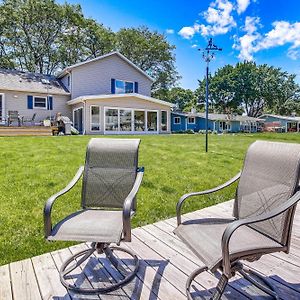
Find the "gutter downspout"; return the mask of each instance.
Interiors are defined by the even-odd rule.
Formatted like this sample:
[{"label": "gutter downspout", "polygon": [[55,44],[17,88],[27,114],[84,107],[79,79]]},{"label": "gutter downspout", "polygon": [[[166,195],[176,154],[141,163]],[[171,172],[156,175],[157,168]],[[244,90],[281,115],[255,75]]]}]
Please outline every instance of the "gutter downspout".
[{"label": "gutter downspout", "polygon": [[84,107],[83,122],[83,135],[87,134],[86,133],[86,100],[83,100]]}]

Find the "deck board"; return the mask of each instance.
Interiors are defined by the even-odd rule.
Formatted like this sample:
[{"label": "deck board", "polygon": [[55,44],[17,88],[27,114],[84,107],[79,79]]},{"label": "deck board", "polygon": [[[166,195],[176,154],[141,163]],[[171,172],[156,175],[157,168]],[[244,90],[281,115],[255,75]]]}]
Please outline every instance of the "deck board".
[{"label": "deck board", "polygon": [[[10,264],[0,267],[0,299],[7,300],[29,299],[82,300],[86,299],[121,300],[151,300],[186,299],[185,292],[185,282],[192,271],[203,264],[184,244],[173,232],[177,224],[175,217],[134,229],[131,243],[122,244],[127,248],[134,251],[140,259],[140,267],[136,278],[130,283],[118,290],[105,295],[79,295],[68,291],[61,285],[58,272],[62,264],[71,254],[87,248],[87,244],[81,244]],[[289,254],[281,253],[276,253],[263,256],[260,260],[252,263],[245,262],[245,264],[267,277],[270,282],[276,287],[281,299],[300,299],[300,207],[296,211],[292,237],[291,250]],[[94,254],[91,260],[82,265],[80,269],[73,271],[71,282],[81,286],[90,287],[105,286],[120,279],[120,274],[105,260]],[[222,299],[245,299],[266,300],[271,298],[238,275],[230,280]],[[227,218],[231,217],[233,202],[229,201],[183,215],[183,220],[215,216]],[[209,299],[213,292],[217,281],[216,277],[208,271],[197,277],[193,285],[199,291],[197,299]],[[128,267],[132,268],[131,259],[126,255],[117,254]],[[104,282],[100,283],[96,278],[101,278]]]}]

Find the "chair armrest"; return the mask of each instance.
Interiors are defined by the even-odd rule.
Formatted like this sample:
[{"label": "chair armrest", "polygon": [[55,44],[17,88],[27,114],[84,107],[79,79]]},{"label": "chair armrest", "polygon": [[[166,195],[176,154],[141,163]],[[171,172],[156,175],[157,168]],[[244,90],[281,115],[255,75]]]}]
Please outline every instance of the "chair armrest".
[{"label": "chair armrest", "polygon": [[230,239],[233,234],[238,228],[242,226],[265,221],[277,216],[282,213],[293,207],[300,199],[300,191],[298,191],[283,204],[269,212],[256,216],[246,218],[237,220],[228,225],[225,230],[222,237],[222,247],[223,267],[225,275],[230,275],[230,262],[229,245]]},{"label": "chair armrest", "polygon": [[51,213],[53,205],[57,198],[68,192],[68,191],[72,189],[79,180],[82,175],[84,168],[85,167],[81,166],[74,177],[65,188],[50,197],[45,204],[44,209],[44,226],[45,238],[46,238],[51,234],[52,228]]},{"label": "chair armrest", "polygon": [[137,175],[132,189],[126,198],[123,205],[123,233],[124,235],[123,240],[127,242],[131,242],[131,215],[135,212],[135,208],[133,209],[134,200],[142,182],[143,177],[144,173],[144,168],[142,167],[137,169]]},{"label": "chair armrest", "polygon": [[214,188],[203,191],[198,192],[194,192],[183,195],[178,202],[176,207],[177,219],[177,224],[180,225],[181,223],[181,209],[183,204],[185,200],[191,197],[196,196],[204,195],[216,192],[229,186],[235,182],[240,178],[241,172],[240,172],[237,174],[232,178],[228,181]]}]

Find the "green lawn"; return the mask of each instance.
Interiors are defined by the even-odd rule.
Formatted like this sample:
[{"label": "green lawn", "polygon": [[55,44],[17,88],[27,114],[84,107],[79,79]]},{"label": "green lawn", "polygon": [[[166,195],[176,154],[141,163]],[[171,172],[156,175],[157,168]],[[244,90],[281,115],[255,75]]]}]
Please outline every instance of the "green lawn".
[{"label": "green lawn", "polygon": [[[43,206],[48,197],[65,186],[74,175],[78,167],[84,163],[85,149],[91,136],[72,136],[68,137],[22,137],[0,138],[0,168],[1,172],[0,193],[0,265],[67,246],[68,244],[60,242],[47,243],[43,237]],[[258,139],[300,142],[300,134],[250,134],[248,135],[210,135],[209,154],[204,153],[204,135],[177,135],[141,136],[142,141],[140,149],[140,165],[145,167],[145,175],[138,199],[138,212],[133,222],[134,226],[138,226],[164,219],[175,215],[175,205],[182,194],[193,191],[206,189],[217,185],[229,179],[240,170],[245,152],[249,144]],[[80,184],[72,192],[58,200],[53,212],[56,220],[79,208],[80,198]],[[184,208],[185,212],[197,209],[230,199],[234,196],[234,187],[209,197],[194,198]]]}]

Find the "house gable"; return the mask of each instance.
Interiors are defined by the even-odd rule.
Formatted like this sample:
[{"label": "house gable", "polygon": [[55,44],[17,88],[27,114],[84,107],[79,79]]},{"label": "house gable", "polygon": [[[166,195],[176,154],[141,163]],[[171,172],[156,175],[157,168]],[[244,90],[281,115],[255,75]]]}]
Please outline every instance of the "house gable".
[{"label": "house gable", "polygon": [[[97,60],[96,59],[89,63],[85,63],[79,64],[69,70],[71,78],[70,82],[72,99],[82,96],[89,95],[112,94],[112,88],[113,80],[121,80],[135,83],[135,92],[137,92],[137,85],[138,87],[138,93],[147,96],[151,96],[151,90],[152,80],[141,71],[132,66],[132,64],[118,55],[110,55]],[[66,75],[62,79],[63,82],[67,82],[66,77],[70,75]]]}]

